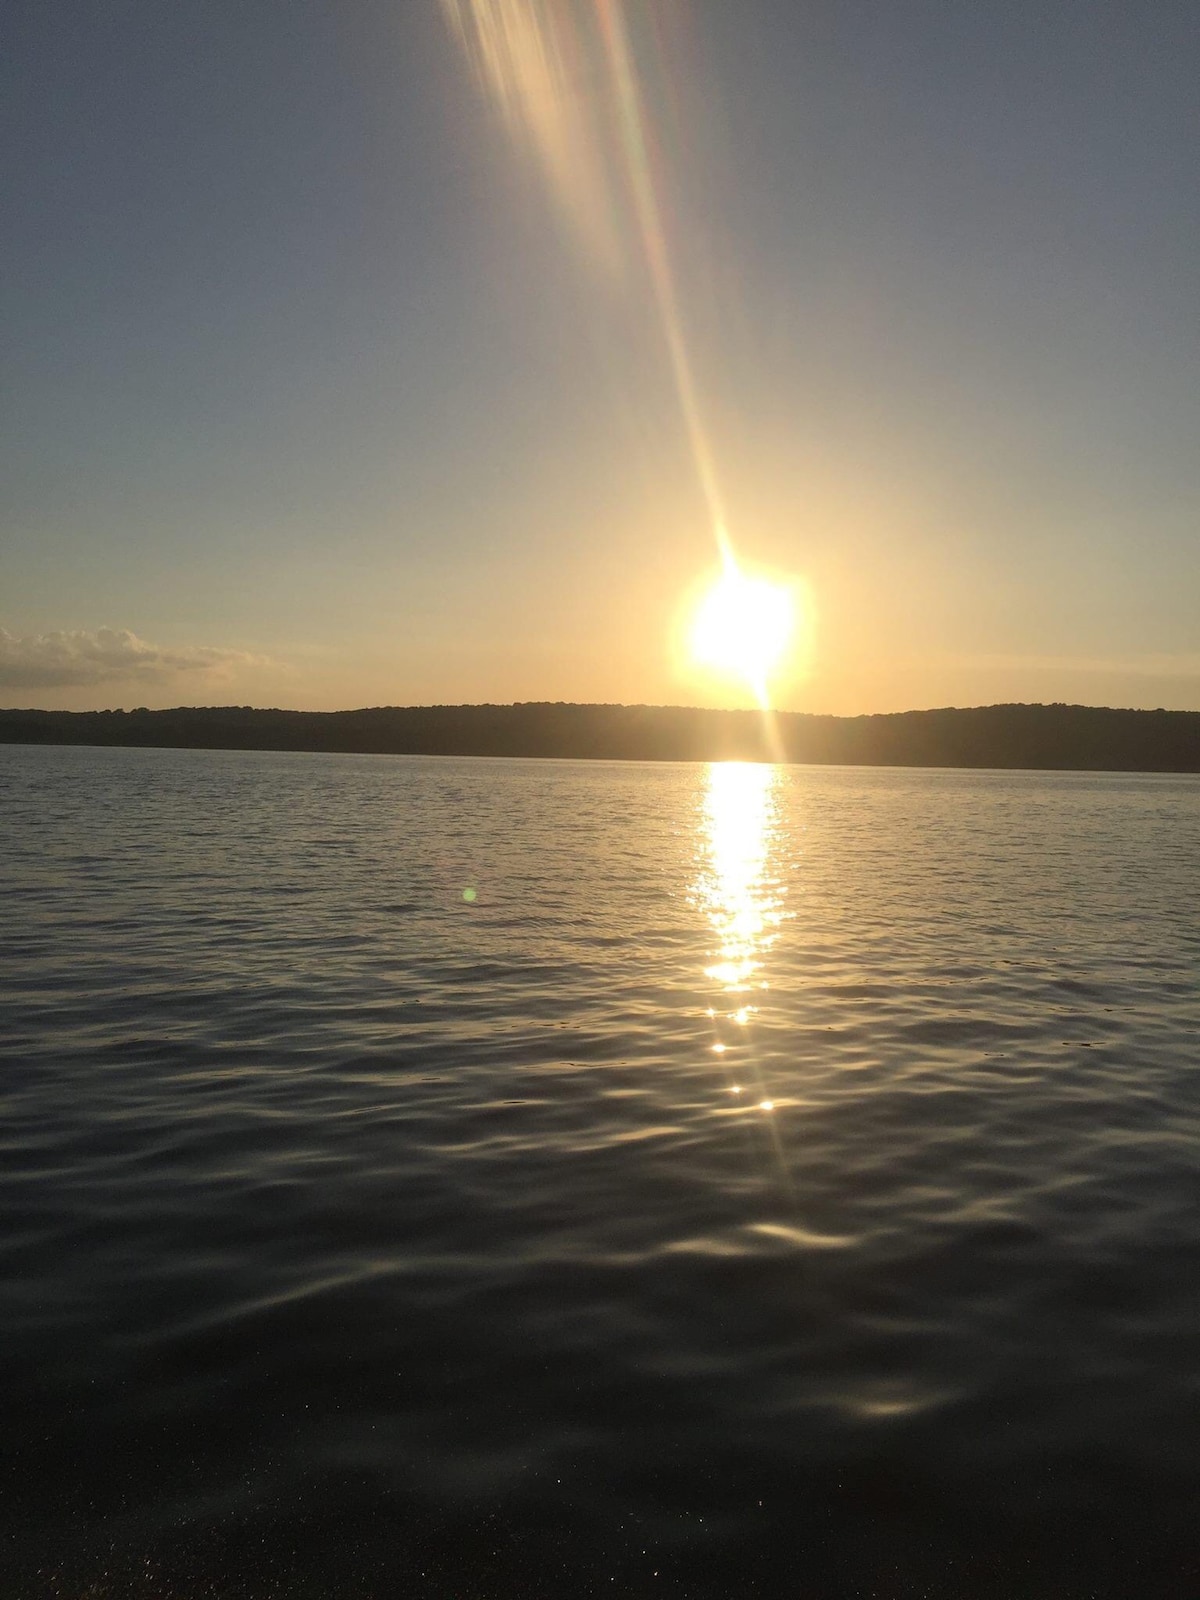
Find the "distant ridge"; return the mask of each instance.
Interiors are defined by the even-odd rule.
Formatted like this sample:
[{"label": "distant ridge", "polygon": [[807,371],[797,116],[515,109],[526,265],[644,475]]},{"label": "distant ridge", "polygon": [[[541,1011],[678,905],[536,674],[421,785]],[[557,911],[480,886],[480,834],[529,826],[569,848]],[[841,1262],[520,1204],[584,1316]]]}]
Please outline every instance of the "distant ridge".
[{"label": "distant ridge", "polygon": [[167,710],[80,712],[0,709],[0,743],[26,743],[257,750],[635,760],[775,759],[816,764],[1200,772],[1200,712],[1128,710],[1065,705],[1005,705],[846,717],[776,712],[772,735],[759,712],[689,708],[528,702],[509,705],[386,707],[334,712],[307,712],[237,707],[183,707]]}]

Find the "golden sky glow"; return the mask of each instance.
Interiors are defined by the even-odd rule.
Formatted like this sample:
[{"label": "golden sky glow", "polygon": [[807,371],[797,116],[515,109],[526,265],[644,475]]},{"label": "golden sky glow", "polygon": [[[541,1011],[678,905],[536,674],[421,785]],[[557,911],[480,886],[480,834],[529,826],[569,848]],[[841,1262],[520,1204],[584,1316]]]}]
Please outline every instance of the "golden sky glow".
[{"label": "golden sky glow", "polygon": [[[9,317],[22,400],[0,442],[5,500],[0,702],[73,708],[228,703],[305,707],[538,700],[748,705],[767,696],[775,709],[846,714],[1017,701],[1200,707],[1194,272],[1194,72],[1177,8],[1132,8],[1098,32],[1081,9],[1046,27],[1034,0],[998,8],[879,8],[868,31],[803,5],[632,0],[433,0],[428,4],[304,9],[283,29],[260,7],[231,8],[228,35],[189,7],[74,7],[65,33],[56,7],[32,7],[14,47],[16,142],[27,155],[12,200]],[[795,606],[792,640],[776,660],[727,621],[690,637],[726,529],[741,572],[783,586]]]}]

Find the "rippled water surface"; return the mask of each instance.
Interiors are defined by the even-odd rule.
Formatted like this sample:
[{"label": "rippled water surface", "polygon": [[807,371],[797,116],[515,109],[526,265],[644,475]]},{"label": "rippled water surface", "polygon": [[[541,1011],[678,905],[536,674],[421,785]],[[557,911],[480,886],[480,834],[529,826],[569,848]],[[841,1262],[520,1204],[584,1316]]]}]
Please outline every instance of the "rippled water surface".
[{"label": "rippled water surface", "polygon": [[1200,1575],[1200,782],[1188,778],[1,748],[0,753],[0,1253],[3,1593],[34,1596],[999,1595],[1197,1596]]}]

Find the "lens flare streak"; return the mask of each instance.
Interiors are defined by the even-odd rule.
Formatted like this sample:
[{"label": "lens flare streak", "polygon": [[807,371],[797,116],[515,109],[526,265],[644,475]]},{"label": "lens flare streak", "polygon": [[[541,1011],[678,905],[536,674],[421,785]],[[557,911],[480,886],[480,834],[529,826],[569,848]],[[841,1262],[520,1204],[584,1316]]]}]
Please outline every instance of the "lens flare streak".
[{"label": "lens flare streak", "polygon": [[[731,553],[721,490],[684,323],[663,206],[651,156],[652,145],[626,13],[621,0],[442,0],[443,10],[479,81],[513,134],[531,144],[563,206],[592,254],[608,266],[621,257],[621,223],[624,213],[632,214],[637,249],[648,275],[686,436],[715,542],[723,558]],[[603,92],[584,94],[593,81],[592,66]]]},{"label": "lens flare streak", "polygon": [[730,552],[723,502],[684,328],[675,276],[650,156],[640,92],[623,11],[619,0],[596,0],[619,113],[619,126],[625,166],[682,415],[698,478],[718,547],[723,557]]},{"label": "lens flare streak", "polygon": [[[636,45],[644,30],[633,30],[627,0],[441,0],[443,11],[479,83],[513,137],[535,155],[591,261],[615,271],[638,261],[661,333],[672,385],[699,493],[726,582],[726,602],[736,588],[736,639],[701,653],[701,665],[729,669],[728,645],[732,642],[741,653],[731,675],[745,681],[763,715],[768,744],[775,760],[783,756],[770,705],[767,679],[779,668],[792,631],[792,603],[781,586],[742,574],[727,523],[723,494],[685,319],[661,178],[655,158],[654,119],[648,110]],[[742,616],[750,599],[757,609],[755,617]]]},{"label": "lens flare streak", "polygon": [[550,186],[591,257],[610,270],[620,261],[621,247],[613,178],[594,110],[582,88],[589,79],[587,36],[571,5],[540,0],[441,0],[443,11],[482,91],[493,103],[515,142],[528,144],[543,169]]}]

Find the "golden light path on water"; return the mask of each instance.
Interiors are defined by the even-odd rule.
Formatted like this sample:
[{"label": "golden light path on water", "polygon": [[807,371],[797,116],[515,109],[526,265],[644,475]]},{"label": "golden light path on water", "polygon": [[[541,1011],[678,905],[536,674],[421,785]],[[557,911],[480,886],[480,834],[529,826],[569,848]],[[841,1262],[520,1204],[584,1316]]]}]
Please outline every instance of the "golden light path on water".
[{"label": "golden light path on water", "polygon": [[784,919],[783,892],[769,869],[777,824],[780,769],[772,764],[726,762],[710,764],[707,770],[701,821],[701,866],[695,889],[695,900],[710,921],[716,940],[712,961],[704,974],[718,989],[719,1003],[708,1010],[718,1035],[712,1050],[728,1060],[731,1072],[728,1092],[767,1113],[775,1108],[753,1057],[753,1021],[769,982],[764,975],[764,960]]}]

